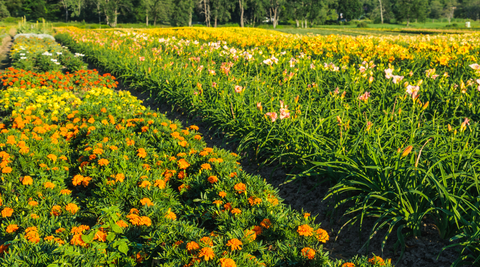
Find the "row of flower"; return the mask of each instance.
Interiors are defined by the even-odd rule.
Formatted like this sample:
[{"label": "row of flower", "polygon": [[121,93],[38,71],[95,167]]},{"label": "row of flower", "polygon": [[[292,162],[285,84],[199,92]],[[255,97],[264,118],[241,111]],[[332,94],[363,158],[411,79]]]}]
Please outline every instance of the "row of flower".
[{"label": "row of flower", "polygon": [[[308,213],[301,214],[282,204],[275,189],[259,177],[246,174],[239,165],[237,155],[224,150],[206,147],[196,125],[183,128],[179,123],[170,121],[163,115],[147,109],[127,92],[98,87],[68,89],[54,84],[49,88],[40,85],[21,88],[7,84],[0,93],[2,120],[0,138],[1,169],[0,194],[0,265],[60,266],[66,264],[86,266],[113,265],[122,266],[151,266],[156,264],[174,266],[272,266],[276,265],[327,266],[389,266],[389,262],[378,257],[366,258],[355,258],[348,262],[331,260],[321,246],[329,240],[328,233],[315,223]],[[22,84],[33,76],[45,75],[10,69],[11,73],[21,73],[17,79]]]},{"label": "row of flower", "polygon": [[315,59],[322,61],[340,61],[344,63],[357,64],[364,61],[374,61],[378,64],[383,63],[396,63],[406,67],[414,61],[419,68],[431,67],[440,67],[461,68],[465,59],[476,61],[478,57],[480,35],[478,33],[425,36],[414,35],[410,36],[401,35],[393,36],[356,36],[358,37],[332,35],[328,36],[312,35],[307,36],[283,34],[275,31],[256,29],[222,28],[223,29],[203,28],[167,28],[163,29],[137,30],[158,38],[167,36],[190,40],[194,39],[209,42],[225,42],[229,45],[244,48],[251,48],[258,47],[265,52],[274,51],[280,52],[284,51],[296,54],[303,53]]},{"label": "row of flower", "polygon": [[[84,53],[90,61],[126,79],[132,86],[148,90],[160,101],[167,101],[202,117],[228,136],[234,136],[240,140],[240,150],[252,152],[255,160],[277,161],[301,175],[320,175],[337,183],[328,196],[336,196],[353,203],[351,212],[354,216],[350,223],[362,222],[365,215],[378,218],[378,222],[372,230],[372,235],[380,228],[388,228],[385,240],[396,226],[406,231],[395,231],[402,248],[404,244],[403,234],[420,236],[424,218],[433,219],[441,237],[447,239],[461,239],[465,253],[474,259],[480,257],[477,247],[480,228],[475,219],[480,213],[476,204],[479,193],[477,186],[478,137],[480,66],[475,62],[477,48],[474,43],[461,42],[477,35],[441,37],[415,37],[419,40],[431,38],[426,49],[420,48],[404,60],[388,62],[380,56],[358,63],[344,61],[350,52],[340,48],[327,62],[314,57],[310,50],[299,53],[296,49],[280,52],[266,46],[244,49],[223,41],[210,42],[200,33],[199,38],[187,40],[168,36],[178,33],[179,37],[190,29],[177,30],[162,37],[157,34],[128,32],[61,29],[56,38],[79,53]],[[327,42],[315,41],[317,37],[311,37],[310,43],[326,49],[344,43],[349,45],[375,43],[369,50],[385,51],[395,47],[408,50],[402,40],[391,37],[384,39],[352,39],[329,36]],[[435,46],[442,47],[443,55],[454,55],[462,63],[457,66],[443,66],[430,56]],[[242,34],[232,34],[232,40],[241,39]],[[221,35],[225,30],[219,29],[217,34]],[[252,31],[252,40],[258,34]],[[460,50],[468,46],[472,49]]]},{"label": "row of flower", "polygon": [[81,58],[83,55],[78,53],[72,54],[69,50],[62,47],[52,39],[48,38],[40,38],[34,35],[31,36],[27,35],[16,38],[11,50],[12,66],[18,69],[22,69],[28,71],[37,71],[41,72],[58,71],[65,69],[72,72],[86,69],[86,65]]}]

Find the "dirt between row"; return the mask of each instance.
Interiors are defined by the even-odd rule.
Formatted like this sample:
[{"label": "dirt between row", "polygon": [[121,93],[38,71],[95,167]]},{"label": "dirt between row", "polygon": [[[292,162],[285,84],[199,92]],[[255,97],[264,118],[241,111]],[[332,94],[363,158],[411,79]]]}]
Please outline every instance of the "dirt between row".
[{"label": "dirt between row", "polygon": [[[393,263],[399,259],[400,251],[394,251],[393,246],[396,241],[396,228],[388,239],[382,255],[381,246],[386,231],[379,231],[371,240],[368,249],[364,246],[376,219],[368,218],[363,224],[364,231],[359,232],[359,226],[345,227],[339,232],[347,219],[342,216],[349,206],[343,206],[335,211],[333,207],[335,203],[331,200],[323,200],[329,189],[326,184],[319,185],[320,177],[311,177],[298,179],[290,183],[283,184],[286,180],[288,171],[279,166],[272,165],[258,168],[258,163],[249,160],[248,155],[244,154],[241,161],[242,168],[248,173],[259,176],[278,189],[280,196],[285,204],[300,212],[307,212],[316,218],[315,222],[320,224],[330,235],[330,239],[324,246],[324,250],[328,251],[331,258],[348,259],[356,255],[366,255],[370,257],[374,254],[385,258],[391,258]],[[411,237],[406,240],[405,254],[396,265],[400,267],[448,267],[460,256],[458,249],[451,248],[442,252],[442,248],[450,243],[446,240],[440,239],[434,224],[424,222],[422,236],[417,238]],[[171,120],[178,120],[184,125],[195,125],[199,126],[204,139],[208,146],[221,148],[232,151],[237,153],[237,145],[231,141],[222,134],[215,131],[212,126],[203,122],[201,117],[187,115],[180,109],[165,103],[160,103],[151,99],[149,93],[133,89],[119,81],[118,90],[125,90],[143,101],[145,106],[164,114]],[[7,45],[2,46],[0,53],[0,74],[8,67],[10,62],[8,55],[11,42]],[[93,70],[96,66],[89,66]]]}]

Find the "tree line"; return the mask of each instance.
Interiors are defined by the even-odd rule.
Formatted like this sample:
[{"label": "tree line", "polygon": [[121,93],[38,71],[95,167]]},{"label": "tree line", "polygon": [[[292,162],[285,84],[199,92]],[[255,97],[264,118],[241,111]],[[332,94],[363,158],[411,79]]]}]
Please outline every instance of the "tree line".
[{"label": "tree line", "polygon": [[145,23],[146,25],[167,24],[174,26],[191,26],[196,23],[200,23],[210,27],[215,27],[221,24],[235,23],[241,26],[256,26],[260,24],[271,24],[274,28],[280,23],[292,23],[299,27],[305,28],[317,25],[339,22],[340,13],[347,21],[357,19],[368,19],[378,23],[386,23],[424,21],[428,18],[432,19],[445,18],[449,20],[453,18],[467,18],[479,21],[480,11],[480,0],[0,0],[0,18],[11,17],[25,17],[29,20],[36,20],[43,18],[49,21],[84,21],[90,23],[101,23],[114,27],[119,23]]}]

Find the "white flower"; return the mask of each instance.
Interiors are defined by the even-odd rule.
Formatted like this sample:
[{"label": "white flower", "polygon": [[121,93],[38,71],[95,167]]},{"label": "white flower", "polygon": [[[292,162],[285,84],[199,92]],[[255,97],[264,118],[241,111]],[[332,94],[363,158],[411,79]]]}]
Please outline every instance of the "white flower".
[{"label": "white flower", "polygon": [[21,57],[20,59],[25,60],[23,59],[27,59],[27,57]]}]

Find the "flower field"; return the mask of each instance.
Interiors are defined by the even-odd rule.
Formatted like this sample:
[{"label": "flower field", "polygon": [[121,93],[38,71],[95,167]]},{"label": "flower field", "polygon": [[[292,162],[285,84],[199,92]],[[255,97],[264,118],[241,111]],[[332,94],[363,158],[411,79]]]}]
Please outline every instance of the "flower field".
[{"label": "flower field", "polygon": [[457,242],[463,252],[457,263],[480,262],[480,244],[478,167],[479,151],[478,130],[480,90],[480,33],[458,35],[357,37],[337,36],[295,36],[254,29],[160,29],[141,31],[92,31],[64,28],[56,35],[56,39],[76,52],[85,54],[87,59],[129,82],[133,86],[148,91],[159,101],[167,101],[203,118],[221,131],[238,140],[240,151],[251,151],[258,161],[278,162],[295,174],[292,180],[314,175],[333,184],[327,197],[339,199],[338,205],[349,203],[350,223],[362,224],[365,217],[377,217],[377,222],[371,230],[372,235],[379,229],[386,229],[385,241],[392,234],[397,235],[399,252],[403,253],[405,238],[421,235],[421,226],[425,219],[433,221],[441,238]]},{"label": "flower field", "polygon": [[[390,262],[379,257],[356,257],[349,261],[331,260],[322,247],[330,236],[306,213],[302,214],[292,210],[281,202],[275,189],[259,177],[246,174],[239,165],[237,155],[228,151],[207,147],[195,124],[186,127],[142,106],[140,101],[127,92],[115,90],[116,78],[108,74],[100,75],[95,71],[80,70],[72,73],[54,71],[36,72],[11,68],[1,76],[0,109],[2,116],[0,139],[1,174],[0,189],[0,265],[5,266],[226,266],[391,266]],[[29,51],[44,41],[31,39],[21,48]],[[56,49],[54,43],[44,46],[44,53],[51,53]],[[43,60],[36,60],[31,66],[37,71]]]}]

